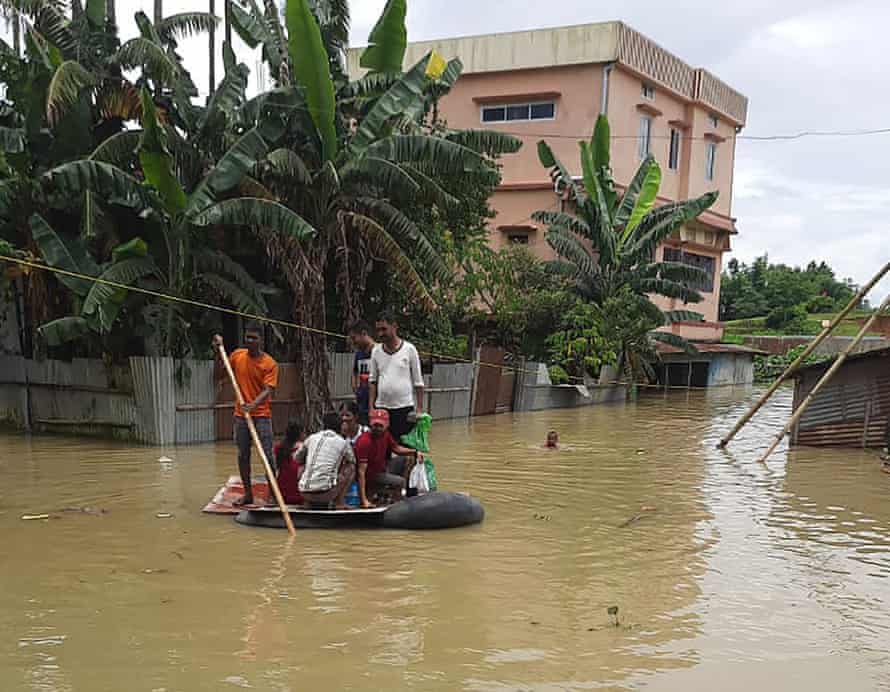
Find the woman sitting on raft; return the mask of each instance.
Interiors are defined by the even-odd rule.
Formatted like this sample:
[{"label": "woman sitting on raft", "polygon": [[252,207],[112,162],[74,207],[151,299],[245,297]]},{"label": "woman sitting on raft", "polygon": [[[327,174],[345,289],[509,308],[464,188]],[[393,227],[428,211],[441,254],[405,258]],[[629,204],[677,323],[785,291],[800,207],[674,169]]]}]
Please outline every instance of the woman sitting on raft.
[{"label": "woman sitting on raft", "polygon": [[300,423],[291,420],[287,426],[284,438],[276,445],[273,452],[278,470],[277,477],[278,484],[286,504],[297,505],[302,504],[304,500],[299,490],[298,485],[303,469],[302,465],[297,459],[297,454],[302,447],[306,436]]}]

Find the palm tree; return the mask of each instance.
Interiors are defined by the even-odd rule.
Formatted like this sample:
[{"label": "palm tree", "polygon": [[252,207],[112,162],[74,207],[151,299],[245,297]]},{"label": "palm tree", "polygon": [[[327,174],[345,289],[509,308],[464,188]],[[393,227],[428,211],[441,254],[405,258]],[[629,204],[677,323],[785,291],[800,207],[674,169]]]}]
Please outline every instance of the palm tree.
[{"label": "palm tree", "polygon": [[250,14],[233,5],[233,26],[248,43],[260,46],[279,87],[254,99],[245,109],[245,126],[256,126],[274,147],[257,173],[267,195],[293,210],[316,231],[310,242],[298,243],[267,226],[256,229],[271,262],[282,272],[295,299],[294,320],[308,328],[297,335],[308,415],[318,417],[329,402],[326,330],[326,286],[332,278],[342,305],[342,320],[345,325],[358,317],[367,278],[375,261],[385,262],[403,281],[414,300],[433,310],[429,284],[448,276],[448,268],[424,234],[402,210],[420,199],[434,206],[458,203],[441,182],[446,177],[494,176],[495,170],[487,156],[518,149],[517,139],[481,132],[432,132],[422,124],[435,88],[448,89],[461,73],[460,61],[445,62],[436,55],[429,55],[403,74],[402,61],[405,50],[403,1],[390,0],[372,35],[372,42],[388,50],[371,51],[365,63],[372,73],[352,85],[346,80],[343,56],[348,20],[347,3],[334,0],[288,0],[286,16],[288,43],[276,14],[254,6]]},{"label": "palm tree", "polygon": [[[648,296],[657,295],[679,299],[687,303],[699,303],[703,297],[688,285],[707,278],[702,270],[682,263],[653,261],[656,248],[685,224],[695,219],[717,200],[717,192],[709,192],[695,199],[655,206],[661,178],[659,165],[652,156],[645,158],[622,196],[616,192],[610,169],[610,131],[607,117],[599,116],[591,142],[580,142],[583,177],[577,182],[544,141],[538,143],[539,158],[557,185],[562,188],[573,213],[562,211],[538,211],[532,217],[549,228],[545,239],[559,257],[550,268],[571,279],[578,295],[603,307],[611,301],[636,304],[636,314],[648,315],[649,339],[666,342],[694,353],[694,348],[677,335],[650,330],[674,321],[703,319],[700,314],[687,310],[662,312],[648,300]],[[636,353],[626,352],[623,363],[640,362],[641,340],[627,337],[624,347],[634,346]]]}]

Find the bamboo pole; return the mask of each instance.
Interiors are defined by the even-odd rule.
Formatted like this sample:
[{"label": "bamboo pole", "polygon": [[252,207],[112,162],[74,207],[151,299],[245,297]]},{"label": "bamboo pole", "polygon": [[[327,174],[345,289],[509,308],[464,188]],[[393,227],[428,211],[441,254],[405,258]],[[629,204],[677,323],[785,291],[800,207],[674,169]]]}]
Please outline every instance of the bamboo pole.
[{"label": "bamboo pole", "polygon": [[784,381],[788,379],[838,325],[865,297],[871,290],[890,270],[890,262],[888,262],[851,300],[843,310],[835,316],[831,322],[809,345],[801,354],[775,381],[767,391],[736,424],[729,434],[718,443],[718,448],[724,448],[751,419],[770,398]]},{"label": "bamboo pole", "polygon": [[797,423],[816,396],[833,377],[841,367],[855,348],[863,339],[879,316],[890,306],[890,296],[888,296],[879,308],[868,319],[854,339],[838,357],[829,369],[822,377],[798,407],[791,418],[765,454],[760,458],[759,462],[765,462],[778,446],[784,437]]},{"label": "bamboo pole", "polygon": [[[255,446],[264,466],[265,472],[288,530],[291,536],[295,535],[295,529],[283,498],[281,494],[280,489],[260,440],[251,416],[248,412],[243,411],[245,420]],[[218,345],[221,360],[230,378],[237,401],[243,410],[245,402],[223,344]]]}]

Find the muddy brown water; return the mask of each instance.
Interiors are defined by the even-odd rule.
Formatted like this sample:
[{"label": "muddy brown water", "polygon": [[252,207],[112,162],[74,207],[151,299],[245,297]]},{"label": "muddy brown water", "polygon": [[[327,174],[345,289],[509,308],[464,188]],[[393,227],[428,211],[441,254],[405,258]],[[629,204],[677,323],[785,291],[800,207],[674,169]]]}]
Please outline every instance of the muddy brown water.
[{"label": "muddy brown water", "polygon": [[[164,450],[54,437],[0,436],[0,470],[5,495],[0,510],[0,689],[53,691],[354,690],[877,690],[890,687],[890,476],[881,472],[874,453],[806,449],[780,453],[765,467],[755,460],[791,404],[785,390],[726,453],[713,446],[757,393],[738,389],[649,397],[634,405],[499,416],[433,425],[434,457],[444,487],[476,493],[488,509],[483,526],[446,532],[303,531],[289,544],[285,532],[239,527],[228,518],[202,515],[199,509],[234,469],[234,449],[226,444]],[[101,514],[65,512],[47,521],[22,521],[21,515],[85,506],[107,510]],[[551,453],[538,447],[550,427],[560,430],[565,448]],[[607,611],[617,605],[617,627]]]}]

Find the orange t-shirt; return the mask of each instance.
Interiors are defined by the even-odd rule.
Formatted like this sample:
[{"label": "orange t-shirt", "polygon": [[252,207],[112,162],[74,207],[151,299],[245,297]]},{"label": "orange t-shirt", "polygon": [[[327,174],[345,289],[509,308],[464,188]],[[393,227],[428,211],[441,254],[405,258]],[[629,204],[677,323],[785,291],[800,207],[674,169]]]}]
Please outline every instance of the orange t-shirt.
[{"label": "orange t-shirt", "polygon": [[[230,361],[234,374],[246,403],[250,403],[255,400],[266,386],[277,388],[278,382],[278,365],[272,357],[265,353],[256,358],[251,357],[247,349],[238,349],[231,354]],[[258,406],[251,414],[254,418],[267,418],[272,416],[271,396]],[[243,417],[243,411],[236,401],[235,416]]]}]

